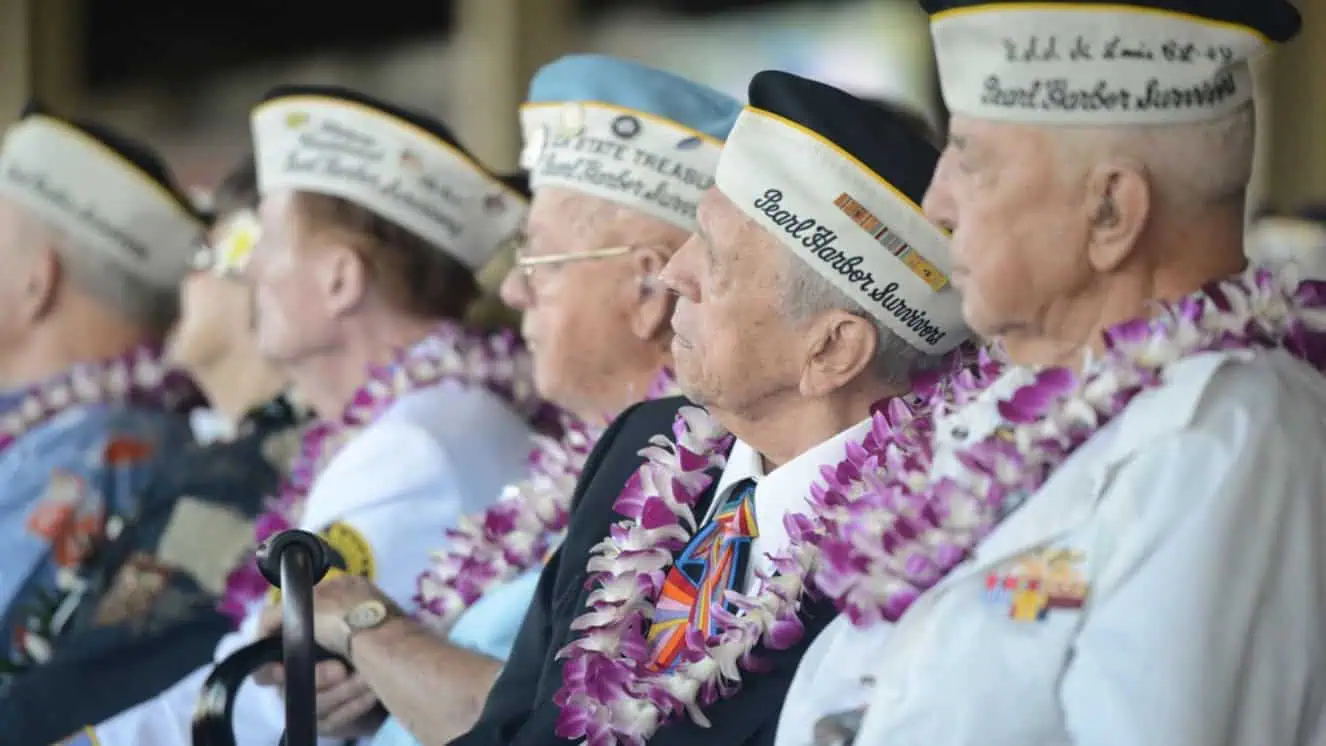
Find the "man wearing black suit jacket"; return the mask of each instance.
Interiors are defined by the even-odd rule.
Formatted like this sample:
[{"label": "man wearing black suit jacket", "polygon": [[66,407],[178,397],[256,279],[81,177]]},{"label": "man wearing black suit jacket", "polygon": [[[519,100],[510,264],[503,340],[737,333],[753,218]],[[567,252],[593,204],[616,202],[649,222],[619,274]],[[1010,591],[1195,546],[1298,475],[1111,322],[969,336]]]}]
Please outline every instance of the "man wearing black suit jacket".
[{"label": "man wearing black suit jacket", "polygon": [[[566,541],[546,566],[509,662],[501,675],[475,728],[452,744],[559,744],[565,741],[553,735],[560,710],[552,699],[562,684],[561,665],[551,657],[571,639],[570,624],[585,608],[588,557],[594,546],[608,534],[609,525],[623,518],[612,509],[626,482],[642,461],[638,453],[652,437],[668,432],[679,409],[692,403],[678,397],[637,404],[617,419],[588,462],[578,488],[572,522]],[[779,709],[804,648],[835,615],[832,605],[810,603],[803,612],[808,635],[794,648],[774,653],[771,670],[745,679],[740,697],[724,700],[706,712],[721,727],[709,733],[687,721],[662,729],[651,743],[684,745],[704,743],[772,743]],[[712,487],[695,509],[697,516],[706,514],[715,495]]]},{"label": "man wearing black suit jacket", "polygon": [[[659,278],[678,296],[672,349],[680,384],[690,397],[642,403],[626,411],[604,434],[581,475],[567,538],[546,567],[510,658],[473,730],[451,743],[457,746],[530,746],[585,741],[592,745],[639,742],[659,746],[770,744],[791,678],[805,647],[836,613],[830,605],[803,598],[798,612],[805,631],[796,644],[754,648],[758,669],[742,663],[739,688],[698,704],[685,682],[704,678],[695,661],[696,641],[717,661],[714,642],[730,628],[731,592],[758,595],[781,569],[769,558],[790,546],[782,518],[807,510],[811,485],[870,429],[872,405],[909,392],[912,374],[934,367],[966,338],[956,295],[947,284],[947,239],[921,216],[918,205],[939,154],[925,137],[897,117],[835,89],[783,73],[765,72],[751,81],[749,101],[721,155],[715,184],[699,205],[697,234],[674,256]],[[618,497],[639,487],[646,496],[669,485],[688,485],[695,531],[682,519],[685,537],[627,562],[617,553],[631,537],[647,539],[659,516]],[[665,479],[669,455],[641,456],[654,440],[675,433],[679,416],[691,425],[686,476]],[[646,680],[667,687],[682,705],[667,713],[650,702],[613,699],[612,692],[641,691]],[[633,604],[650,621],[613,623],[603,616]],[[625,605],[602,604],[605,567],[617,592],[632,597]],[[673,562],[634,572],[663,555]],[[594,609],[598,621],[576,621]]]}]

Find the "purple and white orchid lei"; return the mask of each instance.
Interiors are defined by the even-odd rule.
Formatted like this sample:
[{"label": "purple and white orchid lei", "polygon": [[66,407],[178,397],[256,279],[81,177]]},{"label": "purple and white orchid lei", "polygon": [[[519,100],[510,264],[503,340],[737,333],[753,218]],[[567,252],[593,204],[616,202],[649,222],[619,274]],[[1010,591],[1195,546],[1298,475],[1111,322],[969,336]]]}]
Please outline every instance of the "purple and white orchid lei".
[{"label": "purple and white orchid lei", "polygon": [[78,365],[63,373],[30,386],[18,396],[13,406],[0,414],[0,453],[31,430],[73,408],[118,403],[144,404],[180,411],[201,401],[201,393],[187,376],[165,364],[159,348],[143,345],[114,358]]},{"label": "purple and white orchid lei", "polygon": [[[425,339],[403,351],[392,364],[373,369],[338,419],[315,422],[304,431],[298,453],[268,510],[255,523],[255,543],[260,543],[277,532],[298,526],[306,498],[317,476],[346,441],[374,421],[402,397],[446,380],[454,380],[468,386],[481,386],[504,400],[542,430],[553,412],[534,392],[529,355],[514,334],[505,331],[493,334],[473,332],[452,321],[438,326]],[[229,574],[220,609],[237,621],[247,614],[250,605],[266,595],[270,587],[252,562],[248,558]]]},{"label": "purple and white orchid lei", "polygon": [[752,651],[762,642],[773,650],[793,645],[805,631],[797,616],[801,594],[809,589],[828,596],[858,625],[899,618],[917,597],[965,559],[1004,515],[1006,504],[1032,494],[1084,442],[1126,408],[1135,396],[1162,383],[1166,369],[1187,357],[1214,350],[1282,348],[1320,371],[1326,370],[1326,283],[1300,280],[1297,267],[1252,267],[1239,278],[1216,283],[1175,303],[1160,303],[1154,316],[1120,324],[1105,332],[1105,354],[1089,361],[1080,374],[1065,368],[1041,369],[997,405],[1005,425],[977,443],[952,445],[954,458],[936,465],[936,419],[995,384],[995,366],[986,359],[974,373],[960,374],[916,411],[897,400],[875,415],[872,428],[861,442],[850,446],[844,462],[823,471],[825,484],[812,488],[810,513],[785,516],[789,547],[771,559],[776,575],[758,574],[755,595],[727,594],[738,614],[721,614],[720,633],[709,639],[693,631],[676,671],[651,671],[646,633],[669,565],[697,529],[691,507],[724,463],[731,437],[704,411],[690,407],[679,412],[672,443],[660,437],[641,453],[647,460],[628,483],[615,508],[626,517],[597,548],[588,566],[594,587],[587,612],[571,625],[581,635],[558,653],[565,662],[557,734],[596,746],[644,744],[659,727],[685,710],[698,725],[708,725],[701,709],[740,688],[741,668],[753,668]]},{"label": "purple and white orchid lei", "polygon": [[[1158,304],[1157,314],[1114,326],[1105,332],[1103,355],[1088,361],[1080,374],[1060,367],[1018,372],[1031,378],[996,404],[1003,425],[986,438],[962,446],[952,459],[936,462],[934,441],[914,447],[902,460],[865,452],[828,480],[814,508],[820,516],[832,515],[831,529],[805,537],[821,555],[812,582],[859,626],[897,619],[924,592],[965,559],[1017,501],[1032,495],[1075,450],[1123,411],[1136,396],[1163,383],[1166,368],[1194,355],[1217,350],[1281,348],[1320,371],[1326,368],[1326,284],[1314,280],[1300,281],[1297,266],[1280,268],[1253,267],[1238,278],[1216,283],[1175,303]],[[801,518],[790,515],[787,525],[805,527]]]},{"label": "purple and white orchid lei", "polygon": [[[447,532],[447,548],[434,554],[431,566],[419,576],[416,597],[420,621],[442,632],[448,629],[462,613],[494,587],[543,562],[562,537],[568,523],[571,498],[584,465],[604,429],[565,416],[562,438],[536,435],[529,459],[530,477],[507,487],[496,503],[478,516],[463,518],[459,526]],[[662,369],[645,393],[647,401],[678,394],[672,371]]]},{"label": "purple and white orchid lei", "polygon": [[[657,435],[642,453],[646,461],[629,481],[613,508],[628,519],[611,526],[609,538],[597,545],[588,566],[594,590],[588,600],[590,610],[572,623],[572,630],[584,634],[557,654],[567,660],[556,701],[562,709],[556,733],[563,738],[584,738],[590,746],[644,743],[659,726],[683,710],[697,723],[708,725],[702,709],[738,688],[741,669],[759,665],[750,655],[760,642],[774,650],[794,645],[804,632],[796,612],[815,559],[814,547],[794,543],[771,559],[773,573],[756,570],[756,591],[748,595],[729,591],[724,599],[737,611],[712,610],[722,632],[710,638],[692,629],[674,671],[653,670],[647,636],[655,605],[675,553],[689,542],[698,526],[693,508],[725,461],[733,437],[703,409],[688,406],[678,412],[671,441]],[[968,367],[971,350],[963,349],[952,354],[950,367],[932,380],[915,382],[913,394],[888,401],[889,416],[909,421],[936,404],[958,395],[963,389],[949,385],[950,372]],[[879,419],[866,438],[867,447],[887,449],[894,432]]]}]

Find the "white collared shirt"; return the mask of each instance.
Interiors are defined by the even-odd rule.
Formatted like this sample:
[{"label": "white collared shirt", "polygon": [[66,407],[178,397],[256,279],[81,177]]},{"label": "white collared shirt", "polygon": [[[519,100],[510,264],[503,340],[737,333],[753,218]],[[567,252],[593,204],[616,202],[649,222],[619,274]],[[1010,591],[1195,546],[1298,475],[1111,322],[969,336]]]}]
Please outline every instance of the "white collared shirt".
[{"label": "white collared shirt", "polygon": [[[856,630],[841,616],[815,641],[800,667],[780,719],[777,746],[811,746],[818,720],[865,706],[855,746],[1059,746],[1319,746],[1326,735],[1326,379],[1284,354],[1220,352],[1190,358],[1167,373],[1165,385],[1141,395],[1110,425],[1076,452],[960,566],[918,600],[896,624]],[[1072,557],[1054,574],[1043,574],[1051,554]]]},{"label": "white collared shirt", "polygon": [[811,486],[819,479],[821,466],[837,464],[846,457],[846,447],[849,442],[863,438],[872,425],[869,417],[808,450],[769,473],[764,473],[762,457],[754,448],[739,439],[733,445],[705,521],[709,521],[740,481],[755,479],[754,512],[758,534],[753,540],[743,590],[751,587],[756,569],[773,572],[769,556],[775,555],[787,547],[789,539],[782,518],[791,513],[807,513]]}]

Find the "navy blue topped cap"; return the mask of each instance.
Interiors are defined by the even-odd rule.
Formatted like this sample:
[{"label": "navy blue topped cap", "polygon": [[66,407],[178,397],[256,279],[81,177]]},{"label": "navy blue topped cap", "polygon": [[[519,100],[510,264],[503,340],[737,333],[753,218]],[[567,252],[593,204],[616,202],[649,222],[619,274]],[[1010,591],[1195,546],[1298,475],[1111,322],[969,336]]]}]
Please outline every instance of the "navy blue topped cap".
[{"label": "navy blue topped cap", "polygon": [[355,203],[409,230],[472,269],[482,268],[522,225],[528,208],[527,199],[468,153],[445,124],[423,113],[338,86],[284,85],[271,90],[251,113],[259,191],[263,194],[288,189],[334,196]]},{"label": "navy blue topped cap", "polygon": [[568,188],[635,208],[688,230],[693,228],[698,197],[711,183],[720,148],[742,107],[734,98],[676,75],[631,61],[600,55],[571,55],[555,61],[540,69],[531,82],[528,101],[520,110],[525,143],[520,165],[530,171],[532,187],[552,186]]},{"label": "navy blue topped cap", "polygon": [[738,119],[720,157],[716,180],[717,188],[756,223],[915,348],[934,355],[949,351],[968,337],[958,296],[947,280],[951,267],[946,236],[922,214],[920,206],[940,153],[913,118],[826,85],[777,70],[756,74],[749,88],[749,104]]},{"label": "navy blue topped cap", "polygon": [[1290,40],[1302,27],[1299,13],[1287,0],[1058,0],[1031,2],[1012,0],[920,0],[929,15],[945,102],[954,114],[990,119],[1052,124],[1167,124],[1219,119],[1253,101],[1252,73],[1247,62],[1273,44]]},{"label": "navy blue topped cap", "polygon": [[861,99],[829,85],[781,71],[763,71],[754,77],[749,87],[748,100],[751,108],[770,113],[817,134],[851,156],[891,185],[915,205],[920,205],[938,162],[939,152],[924,129],[904,112]]}]

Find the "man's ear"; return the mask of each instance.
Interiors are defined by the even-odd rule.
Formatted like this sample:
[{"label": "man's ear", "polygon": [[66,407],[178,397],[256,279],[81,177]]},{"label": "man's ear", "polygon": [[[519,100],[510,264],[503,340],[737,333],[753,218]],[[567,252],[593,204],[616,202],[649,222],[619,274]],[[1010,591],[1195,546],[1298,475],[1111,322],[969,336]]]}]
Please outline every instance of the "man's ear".
[{"label": "man's ear", "polygon": [[15,263],[8,271],[15,272],[21,285],[16,307],[8,310],[29,324],[44,318],[54,310],[60,285],[64,280],[64,268],[54,242],[48,237],[42,237],[18,251]]},{"label": "man's ear", "polygon": [[845,311],[832,311],[822,314],[805,329],[808,344],[799,389],[802,395],[811,398],[827,395],[849,384],[867,368],[875,357],[878,341],[875,326],[869,320]]},{"label": "man's ear", "polygon": [[1093,270],[1099,273],[1113,271],[1125,262],[1132,253],[1148,223],[1152,194],[1146,169],[1141,164],[1124,160],[1103,162],[1088,175],[1086,186],[1087,207],[1089,211],[1088,250],[1087,259]]},{"label": "man's ear", "polygon": [[310,256],[307,265],[316,280],[329,317],[336,318],[350,313],[366,301],[370,286],[370,268],[365,258],[345,242],[329,242],[309,249]]},{"label": "man's ear", "polygon": [[669,256],[663,248],[646,246],[636,249],[629,255],[633,270],[633,278],[627,291],[632,294],[634,303],[631,318],[631,329],[633,334],[643,340],[655,339],[662,336],[669,327],[675,298],[658,279],[659,274],[667,263]]}]

